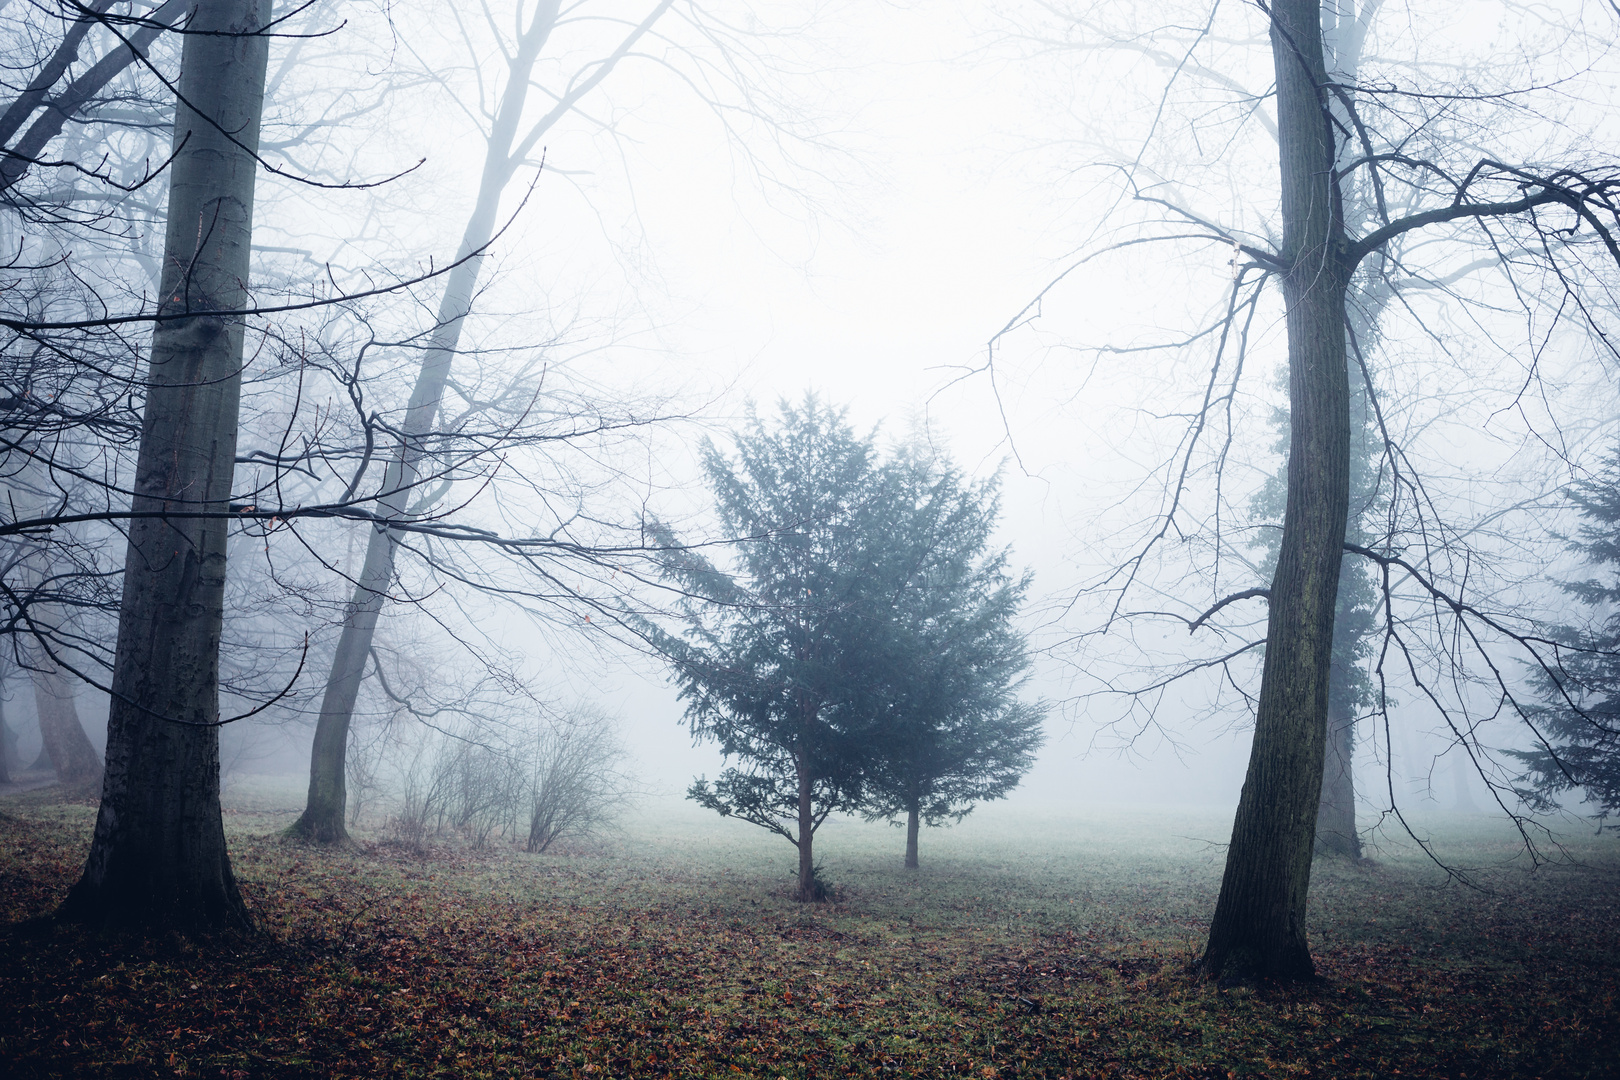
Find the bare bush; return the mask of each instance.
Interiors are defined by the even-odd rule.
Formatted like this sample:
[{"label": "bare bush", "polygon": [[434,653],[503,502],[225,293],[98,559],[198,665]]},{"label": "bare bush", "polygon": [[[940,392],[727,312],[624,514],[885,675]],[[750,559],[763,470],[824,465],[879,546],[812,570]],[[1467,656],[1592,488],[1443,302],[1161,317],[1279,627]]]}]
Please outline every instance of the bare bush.
[{"label": "bare bush", "polygon": [[619,738],[616,722],[601,712],[579,708],[546,731],[536,743],[528,794],[528,829],[526,851],[537,853],[546,851],[559,837],[586,837],[609,823],[631,793],[631,782],[622,767],[627,753]]},{"label": "bare bush", "polygon": [[[633,780],[623,767],[627,755],[613,717],[591,707],[578,707],[559,717],[540,719],[522,729],[502,731],[503,738],[492,737],[489,732],[465,733],[431,730],[411,746],[400,745],[402,760],[395,767],[398,800],[385,828],[391,840],[415,848],[436,837],[456,837],[478,848],[498,839],[522,844],[527,852],[544,852],[561,838],[585,839],[610,825],[633,791]],[[384,783],[376,771],[370,781],[374,791]],[[363,760],[367,755],[355,754],[350,760]]]}]

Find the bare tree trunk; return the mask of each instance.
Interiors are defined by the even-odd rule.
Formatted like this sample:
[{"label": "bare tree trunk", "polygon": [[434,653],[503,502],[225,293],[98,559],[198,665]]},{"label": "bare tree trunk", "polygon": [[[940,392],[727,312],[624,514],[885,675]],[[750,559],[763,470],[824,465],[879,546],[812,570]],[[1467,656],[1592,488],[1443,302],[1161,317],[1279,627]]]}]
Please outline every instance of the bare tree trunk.
[{"label": "bare tree trunk", "polygon": [[[71,635],[64,605],[38,595],[49,590],[48,582],[69,568],[54,562],[51,550],[47,546],[34,552],[20,575],[33,598],[25,602],[26,632],[19,644],[19,653],[31,682],[41,736],[41,751],[34,767],[52,769],[61,785],[99,785],[102,778],[102,761],[86,733],[76,706],[76,679],[58,663],[51,651]],[[57,507],[39,495],[38,477],[28,475],[33,469],[25,468],[8,496],[15,512],[37,517],[49,516]]]},{"label": "bare tree trunk", "polygon": [[[581,74],[564,96],[522,138],[518,138],[533,69],[558,19],[561,0],[540,0],[508,61],[507,83],[489,135],[478,195],[458,252],[459,264],[448,274],[436,321],[402,425],[403,437],[385,473],[378,513],[388,520],[406,516],[458,347],[464,321],[470,310],[483,260],[472,256],[487,247],[494,235],[502,193],[540,136],[607,75],[670,6],[673,0],[660,0],[611,55]],[[317,842],[340,842],[347,838],[344,822],[346,750],[352,715],[380,613],[393,582],[398,534],[380,525],[371,534],[360,576],[346,611],[319,715],[311,753],[311,776],[305,811],[287,832]]]},{"label": "bare tree trunk", "polygon": [[1314,826],[1320,795],[1336,598],[1348,510],[1349,400],[1345,343],[1345,298],[1350,270],[1342,253],[1343,227],[1333,170],[1335,143],[1327,108],[1319,7],[1316,0],[1276,0],[1272,6],[1271,38],[1276,75],[1283,224],[1283,283],[1290,365],[1291,440],[1283,537],[1271,592],[1267,644],[1251,757],[1234,824],[1223,880],[1202,964],[1210,975],[1304,978],[1315,974],[1304,928]]},{"label": "bare tree trunk", "polygon": [[919,870],[918,850],[919,832],[919,808],[915,803],[908,809],[905,863],[905,868],[909,870]]},{"label": "bare tree trunk", "polygon": [[[87,785],[100,783],[103,771],[102,761],[85,731],[77,710],[74,681],[39,647],[32,649],[30,676],[43,745],[42,753],[48,756],[60,784],[67,785]],[[41,613],[47,622],[50,615]]]},{"label": "bare tree trunk", "polygon": [[805,754],[797,754],[798,803],[798,834],[799,872],[795,899],[801,902],[816,902],[824,899],[823,892],[816,879],[813,854],[813,840],[815,828],[813,800],[813,781]]},{"label": "bare tree trunk", "polygon": [[1330,713],[1326,731],[1323,776],[1315,829],[1315,850],[1317,854],[1361,859],[1362,850],[1355,818],[1355,789],[1352,765],[1354,742],[1354,718]]},{"label": "bare tree trunk", "polygon": [[227,516],[235,458],[244,320],[209,314],[246,307],[259,123],[268,52],[269,0],[219,0],[197,6],[183,45],[160,311],[191,315],[155,326],[133,504],[134,511],[209,511],[217,516],[172,520],[154,516],[131,521],[112,690],[107,761],[101,806],[85,871],[60,911],[63,916],[84,921],[198,929],[251,926],[226,851],[219,797],[218,668],[226,563]]},{"label": "bare tree trunk", "polygon": [[0,783],[10,783],[13,779],[13,773],[21,767],[13,760],[12,747],[12,733],[7,720],[5,708],[5,684],[10,665],[5,656],[0,656]]}]

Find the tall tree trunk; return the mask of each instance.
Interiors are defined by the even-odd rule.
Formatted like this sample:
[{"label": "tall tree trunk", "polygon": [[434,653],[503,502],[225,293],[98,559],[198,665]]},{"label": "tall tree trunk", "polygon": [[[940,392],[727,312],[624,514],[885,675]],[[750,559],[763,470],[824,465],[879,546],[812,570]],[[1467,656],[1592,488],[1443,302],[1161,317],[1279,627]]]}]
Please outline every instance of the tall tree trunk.
[{"label": "tall tree trunk", "polygon": [[798,791],[798,836],[799,872],[795,898],[801,902],[819,902],[825,898],[822,888],[816,879],[813,852],[813,841],[815,828],[813,798],[814,781],[807,760],[807,755],[801,753],[796,756]]},{"label": "tall tree trunk", "polygon": [[1361,859],[1362,850],[1355,819],[1355,790],[1352,763],[1354,743],[1354,718],[1333,712],[1329,716],[1326,730],[1323,775],[1315,829],[1315,850],[1317,854]]},{"label": "tall tree trunk", "polygon": [[[478,195],[457,254],[459,264],[448,274],[436,321],[401,427],[404,436],[386,467],[377,513],[386,520],[406,517],[455,358],[463,325],[470,311],[483,260],[473,256],[489,244],[494,234],[501,195],[516,166],[510,158],[525,104],[532,69],[555,21],[557,5],[552,2],[527,33],[509,64],[507,88],[489,138]],[[322,702],[312,746],[310,780],[305,809],[288,831],[293,835],[322,844],[347,840],[345,820],[346,788],[345,761],[351,720],[382,608],[393,583],[398,534],[382,525],[372,528],[361,571],[345,614]]]},{"label": "tall tree trunk", "polygon": [[42,740],[42,753],[48,756],[60,784],[67,785],[90,785],[101,782],[103,770],[102,762],[87,734],[77,711],[74,680],[55,664],[42,648],[30,648],[31,681]]},{"label": "tall tree trunk", "polygon": [[906,842],[905,868],[909,870],[919,869],[918,851],[919,829],[919,808],[914,801],[908,810]]},{"label": "tall tree trunk", "polygon": [[1271,592],[1267,644],[1252,752],[1202,966],[1211,975],[1310,977],[1315,973],[1306,938],[1305,918],[1315,823],[1321,785],[1335,606],[1347,517],[1349,424],[1344,305],[1350,270],[1343,255],[1341,212],[1334,177],[1335,143],[1327,109],[1319,7],[1316,0],[1274,0],[1271,31],[1276,77],[1283,224],[1284,293],[1290,368],[1291,439],[1283,537]]},{"label": "tall tree trunk", "polygon": [[156,324],[132,505],[135,511],[213,511],[217,516],[191,519],[137,518],[130,525],[109,720],[108,751],[102,800],[87,865],[60,912],[81,921],[199,929],[250,926],[226,851],[219,797],[218,672],[230,496],[236,446],[244,320],[207,314],[246,307],[259,124],[268,51],[269,0],[218,0],[197,6],[183,45],[160,310],[192,316]]}]

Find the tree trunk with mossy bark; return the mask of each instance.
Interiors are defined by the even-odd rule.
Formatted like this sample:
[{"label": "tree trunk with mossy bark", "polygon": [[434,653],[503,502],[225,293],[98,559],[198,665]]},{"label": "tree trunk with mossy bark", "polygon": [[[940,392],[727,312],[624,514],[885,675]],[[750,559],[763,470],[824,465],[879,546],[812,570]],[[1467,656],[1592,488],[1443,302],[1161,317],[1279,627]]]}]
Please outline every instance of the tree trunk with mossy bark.
[{"label": "tree trunk with mossy bark", "polygon": [[[269,0],[219,0],[196,7],[183,42],[160,305],[164,318],[154,330],[133,500],[130,527],[113,678],[103,794],[88,861],[59,914],[78,921],[195,930],[251,927],[251,920],[235,882],[226,846],[220,805],[218,661],[223,614],[229,503],[236,451],[244,327],[242,317],[212,314],[246,308],[259,125],[268,52]],[[212,516],[165,519],[164,511]]]},{"label": "tree trunk with mossy bark", "polygon": [[1272,5],[1271,40],[1276,78],[1283,227],[1282,282],[1286,309],[1291,429],[1283,535],[1270,598],[1267,644],[1251,757],[1234,824],[1223,880],[1202,964],[1210,976],[1306,978],[1315,975],[1306,937],[1305,913],[1322,773],[1335,609],[1348,510],[1349,402],[1345,337],[1345,298],[1350,276],[1338,193],[1334,179],[1335,139],[1327,107],[1319,6],[1314,0],[1278,0]]}]

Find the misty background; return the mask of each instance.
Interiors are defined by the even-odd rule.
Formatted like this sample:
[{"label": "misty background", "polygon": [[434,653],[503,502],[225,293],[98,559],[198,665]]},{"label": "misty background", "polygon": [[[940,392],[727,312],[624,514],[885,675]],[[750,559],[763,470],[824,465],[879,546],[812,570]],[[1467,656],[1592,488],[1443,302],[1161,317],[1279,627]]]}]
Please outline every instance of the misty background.
[{"label": "misty background", "polygon": [[[631,403],[675,419],[643,428],[594,457],[615,507],[634,500],[701,537],[708,509],[697,457],[704,438],[724,445],[749,409],[812,392],[848,410],[857,430],[926,438],[974,477],[1001,476],[1005,505],[997,538],[1036,576],[1021,622],[1037,652],[1026,694],[1053,702],[1046,745],[1012,802],[1234,805],[1248,755],[1249,712],[1217,687],[1178,684],[1144,707],[1111,691],[1198,648],[1183,627],[1149,625],[1117,638],[1098,634],[1112,598],[1091,589],[1130,551],[1167,490],[1164,466],[1200,386],[1202,359],[1177,350],[1133,351],[1183,334],[1217,305],[1232,272],[1229,257],[1146,247],[1095,257],[1120,226],[1125,200],[1104,162],[1130,157],[1156,131],[1161,154],[1200,154],[1198,116],[1155,116],[1166,76],[1140,54],[1065,49],[1051,11],[1039,5],[787,4],[726,13],[759,35],[754,100],[721,86],[718,109],[662,62],[626,64],[544,140],[545,169],[523,171],[510,188],[468,333],[492,370],[536,348],[572,393]],[[272,45],[311,53],[267,107],[266,132],[296,127],[326,91],[367,103],[353,119],[286,151],[288,166],[370,178],[413,170],[366,191],[313,191],[279,176],[260,177],[256,279],[448,262],[476,190],[480,138],[467,113],[480,81],[444,12],[385,6],[316,5],[300,18],[338,28],[328,37]],[[1408,450],[1459,517],[1524,531],[1493,550],[1505,605],[1533,617],[1557,618],[1566,602],[1552,583],[1572,570],[1556,534],[1573,520],[1553,495],[1613,444],[1612,382],[1576,339],[1543,341],[1534,393],[1512,395],[1523,371],[1492,368],[1493,334],[1510,353],[1526,331],[1505,307],[1451,323],[1436,314],[1389,330],[1382,351]],[[648,794],[671,800],[723,762],[714,745],[693,744],[665,667],[589,623],[569,627],[472,593],[385,615],[384,631],[418,647],[424,681],[452,683],[473,663],[461,637],[498,652],[536,698],[563,708],[585,702],[618,719],[631,770]],[[1439,717],[1396,677],[1394,725],[1357,747],[1358,786],[1365,805],[1483,811],[1489,792]],[[1280,302],[1257,314],[1221,498],[1241,507],[1281,464],[1271,414],[1285,400]],[[303,775],[327,638],[316,632],[304,676],[285,701],[224,733],[225,778]],[[1459,57],[1534,53],[1507,5],[1455,5],[1424,41]],[[1184,193],[1218,212],[1273,186],[1262,146]],[[1211,555],[1188,537],[1186,567],[1158,567],[1151,589],[1170,598],[1184,580],[1194,614]],[[7,709],[25,763],[39,751],[31,700],[13,674]],[[1472,734],[1488,750],[1524,746],[1525,734],[1509,716]],[[105,698],[82,688],[79,705],[94,743],[104,744]],[[1611,133],[1613,113],[1588,97],[1578,107],[1595,143]],[[675,24],[662,48],[706,47]],[[255,618],[253,608],[227,609],[227,622]]]}]

